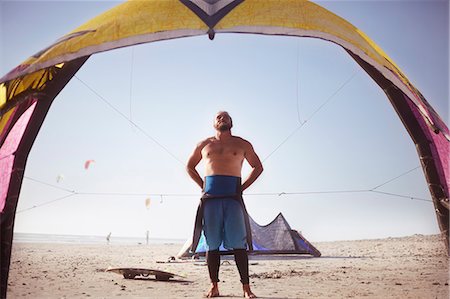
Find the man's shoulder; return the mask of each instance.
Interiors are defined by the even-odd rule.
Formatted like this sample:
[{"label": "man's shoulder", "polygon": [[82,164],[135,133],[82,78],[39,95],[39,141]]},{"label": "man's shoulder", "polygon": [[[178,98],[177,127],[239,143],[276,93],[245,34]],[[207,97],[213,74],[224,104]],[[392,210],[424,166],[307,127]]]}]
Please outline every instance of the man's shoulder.
[{"label": "man's shoulder", "polygon": [[243,145],[251,145],[251,143],[245,139],[239,136],[233,136],[234,141],[239,143]]},{"label": "man's shoulder", "polygon": [[214,137],[209,137],[205,138],[206,139],[200,141],[197,145],[197,147],[201,147],[202,148],[213,141]]}]

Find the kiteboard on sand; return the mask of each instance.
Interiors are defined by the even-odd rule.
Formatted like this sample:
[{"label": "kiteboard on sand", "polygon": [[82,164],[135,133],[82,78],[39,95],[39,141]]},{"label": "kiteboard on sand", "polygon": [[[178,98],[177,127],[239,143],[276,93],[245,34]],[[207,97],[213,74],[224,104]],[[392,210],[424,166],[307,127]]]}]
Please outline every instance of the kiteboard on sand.
[{"label": "kiteboard on sand", "polygon": [[105,270],[107,271],[105,272],[112,272],[123,275],[124,278],[129,279],[135,279],[135,277],[140,276],[145,277],[149,277],[150,275],[154,275],[156,280],[164,281],[168,281],[170,278],[179,277],[184,278],[183,276],[175,274],[168,272],[152,269],[138,268],[109,268]]}]

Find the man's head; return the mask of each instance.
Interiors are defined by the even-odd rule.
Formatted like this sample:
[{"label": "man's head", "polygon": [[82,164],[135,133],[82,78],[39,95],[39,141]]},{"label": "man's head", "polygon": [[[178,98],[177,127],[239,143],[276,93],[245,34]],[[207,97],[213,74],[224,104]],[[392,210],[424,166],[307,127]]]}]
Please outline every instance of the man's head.
[{"label": "man's head", "polygon": [[216,115],[214,122],[214,127],[217,131],[221,131],[222,132],[230,130],[232,127],[233,126],[231,117],[230,116],[227,111],[219,111]]}]

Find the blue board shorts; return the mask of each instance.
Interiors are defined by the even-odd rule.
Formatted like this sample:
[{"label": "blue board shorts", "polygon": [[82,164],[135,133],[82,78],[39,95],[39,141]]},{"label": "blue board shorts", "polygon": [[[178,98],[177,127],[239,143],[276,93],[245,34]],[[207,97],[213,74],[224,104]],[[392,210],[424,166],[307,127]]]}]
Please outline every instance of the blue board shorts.
[{"label": "blue board shorts", "polygon": [[210,198],[204,203],[203,218],[203,230],[205,237],[208,251],[217,250],[223,245],[223,247],[230,250],[235,249],[247,249],[246,234],[246,229],[243,210],[240,202],[234,198],[240,183],[240,178],[234,176],[214,175],[205,177],[205,185],[204,192],[210,195],[230,195],[230,198]]}]

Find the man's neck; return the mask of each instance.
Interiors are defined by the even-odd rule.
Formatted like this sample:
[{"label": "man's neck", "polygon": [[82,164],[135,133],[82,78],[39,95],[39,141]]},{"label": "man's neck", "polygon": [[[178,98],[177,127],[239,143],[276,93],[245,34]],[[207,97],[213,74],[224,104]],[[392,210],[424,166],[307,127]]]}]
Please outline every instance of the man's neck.
[{"label": "man's neck", "polygon": [[225,131],[221,131],[217,130],[216,133],[215,138],[218,140],[224,140],[228,139],[232,137],[231,131],[229,130]]}]

